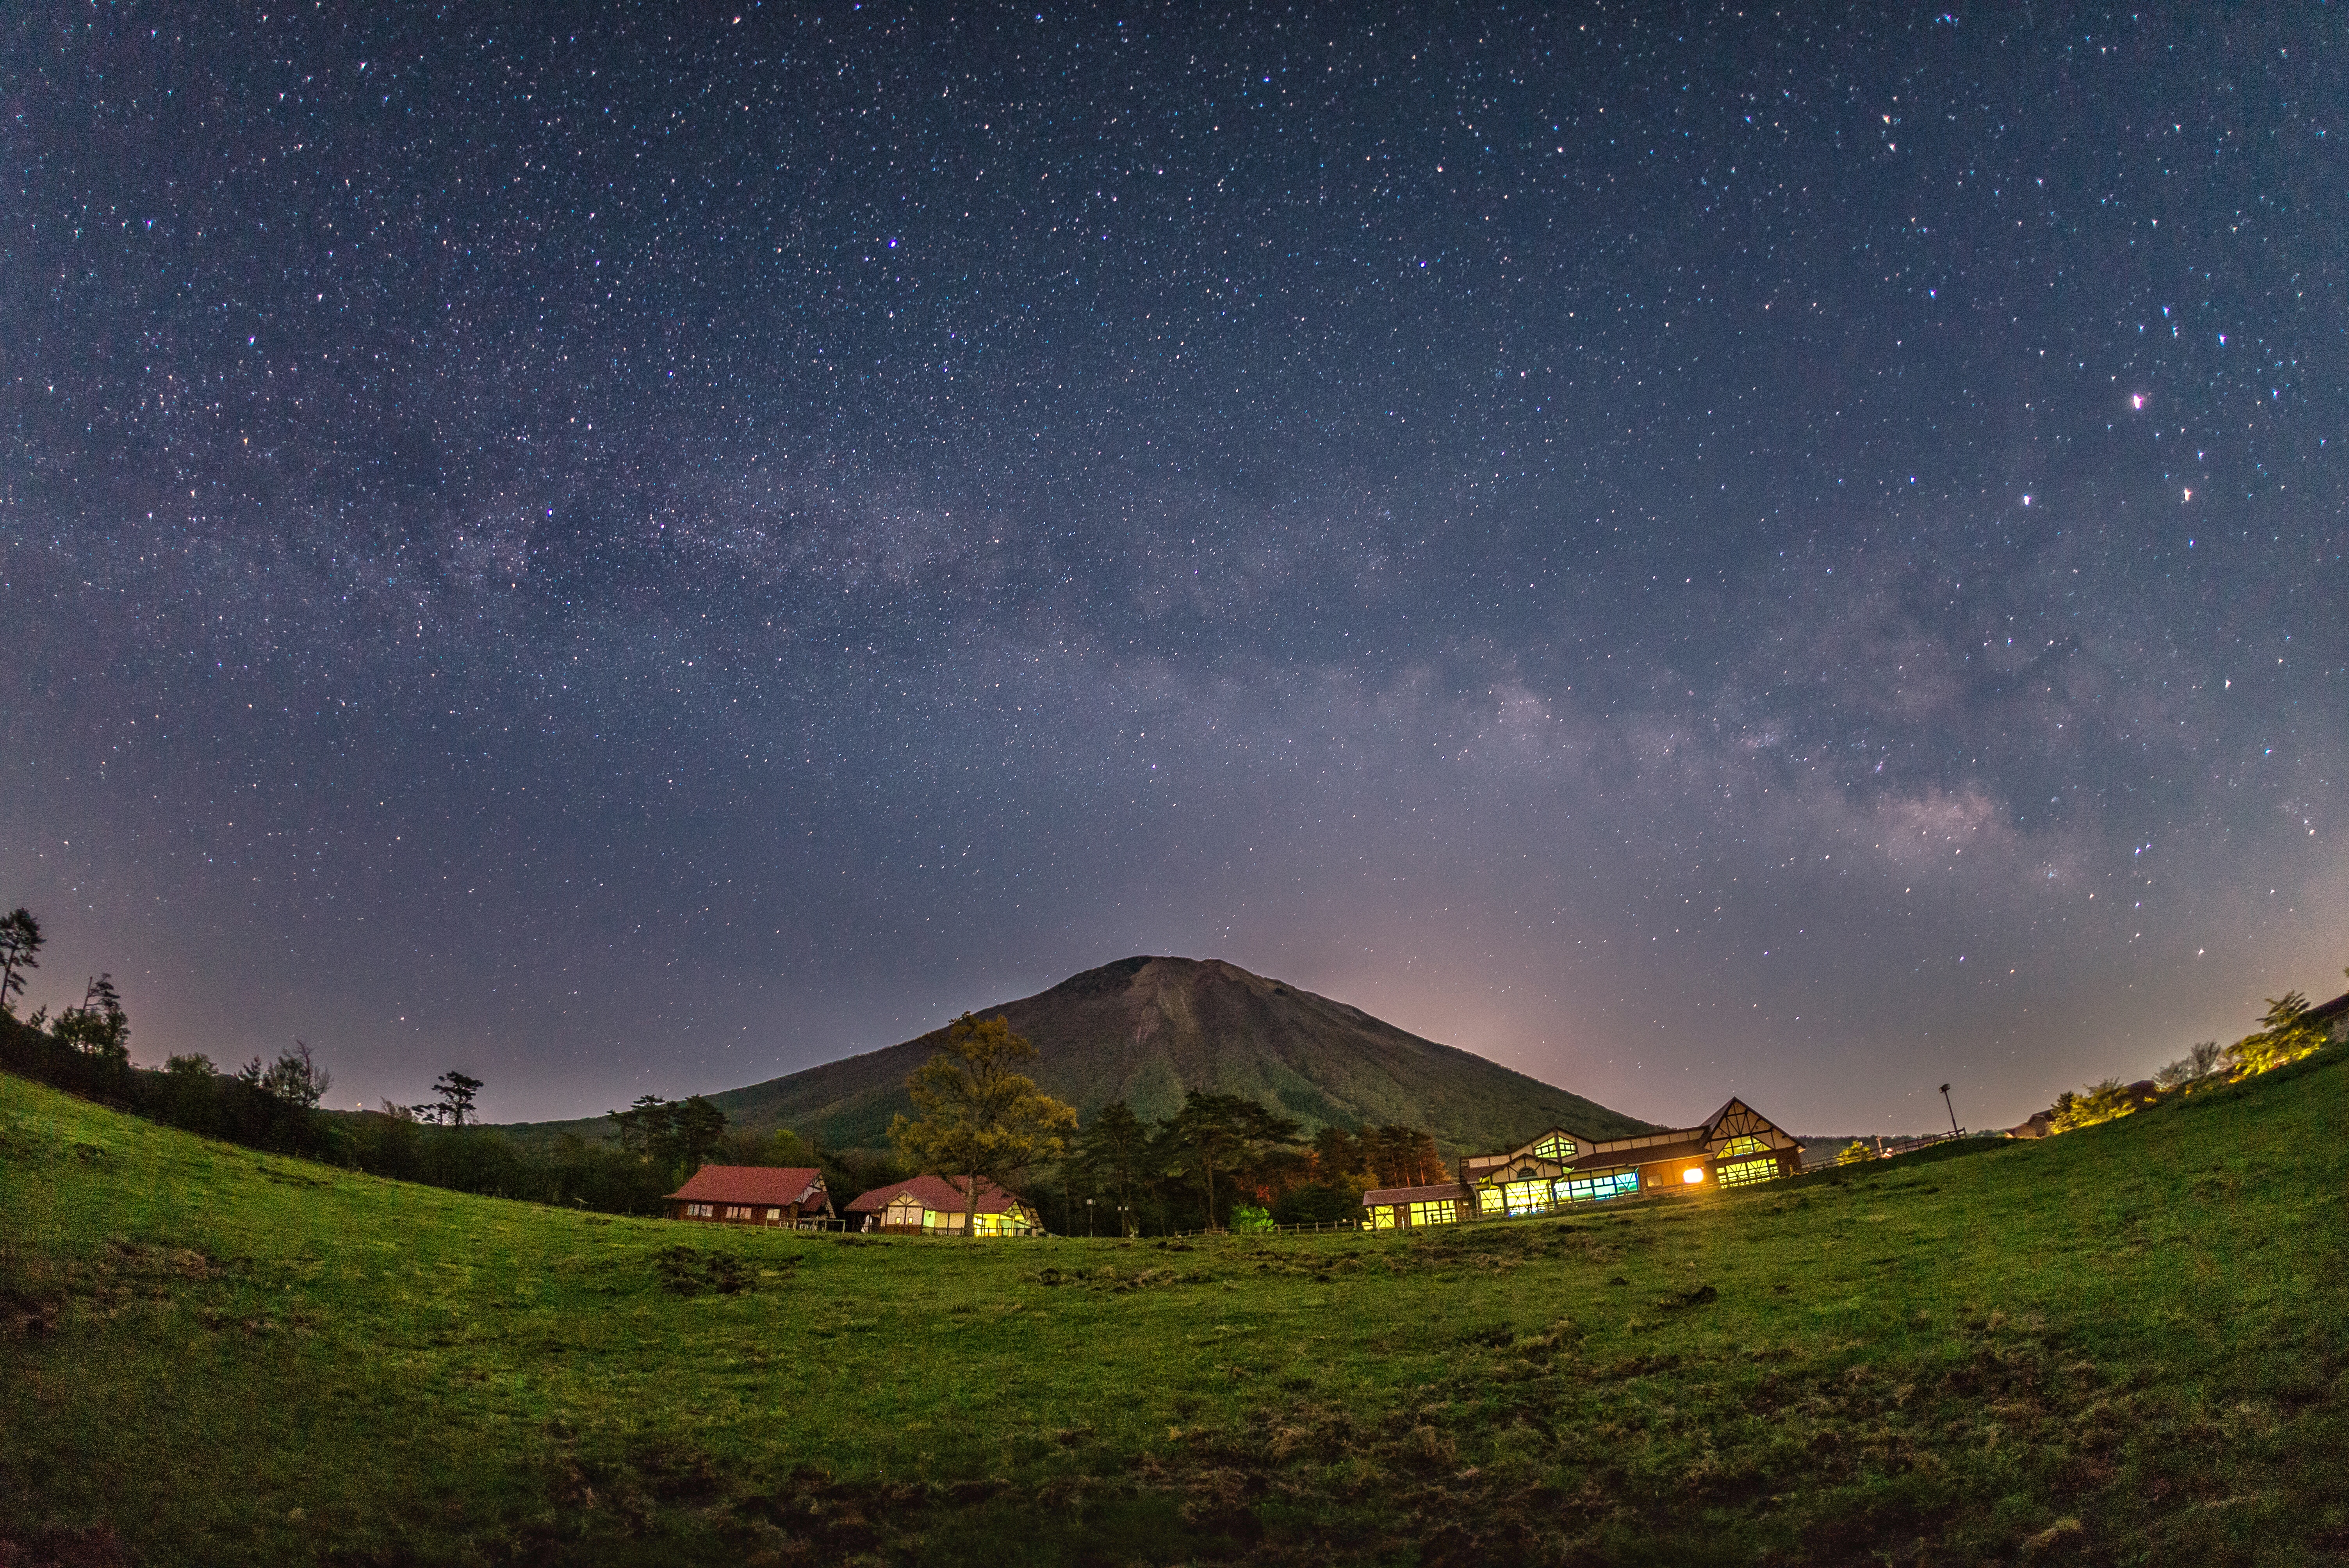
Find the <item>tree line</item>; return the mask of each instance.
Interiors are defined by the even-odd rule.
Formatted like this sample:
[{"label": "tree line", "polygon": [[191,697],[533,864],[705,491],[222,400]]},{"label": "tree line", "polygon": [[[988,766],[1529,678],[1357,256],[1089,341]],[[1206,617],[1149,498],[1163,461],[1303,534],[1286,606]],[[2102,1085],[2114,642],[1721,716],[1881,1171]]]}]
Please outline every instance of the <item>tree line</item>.
[{"label": "tree line", "polygon": [[432,1083],[429,1099],[353,1112],[322,1109],[333,1076],[306,1042],[226,1070],[201,1053],[171,1056],[160,1070],[129,1063],[129,1015],[109,975],[91,976],[79,1005],[18,1019],[15,1006],[46,943],[36,917],[22,907],[0,917],[0,1067],[190,1132],[403,1181],[611,1212],[659,1214],[663,1199],[705,1163],[818,1168],[839,1205],[863,1191],[929,1171],[974,1193],[986,1182],[1014,1191],[1040,1173],[1040,1201],[1063,1233],[1134,1233],[1353,1221],[1364,1189],[1439,1183],[1449,1174],[1430,1134],[1413,1126],[1323,1127],[1308,1140],[1299,1121],[1244,1096],[1192,1089],[1171,1117],[1145,1119],[1123,1099],[1103,1106],[1081,1126],[1076,1109],[1044,1094],[1019,1070],[1037,1052],[1005,1019],[957,1018],[941,1050],[905,1080],[917,1114],[894,1119],[888,1150],[833,1150],[787,1129],[763,1134],[731,1128],[723,1110],[698,1094],[674,1101],[651,1094],[607,1115],[611,1136],[597,1141],[570,1131],[525,1143],[476,1122],[482,1079],[453,1068]]},{"label": "tree line", "polygon": [[1038,1053],[1002,1016],[983,1020],[967,1013],[950,1025],[941,1048],[905,1081],[919,1115],[895,1119],[892,1144],[910,1164],[950,1177],[969,1194],[982,1181],[1012,1191],[1031,1170],[1054,1168],[1044,1197],[1059,1199],[1058,1230],[1136,1233],[1350,1221],[1358,1218],[1365,1189],[1440,1183],[1449,1173],[1430,1133],[1412,1126],[1388,1125],[1356,1130],[1329,1125],[1306,1140],[1299,1121],[1242,1095],[1192,1089],[1174,1114],[1162,1119],[1144,1119],[1123,1099],[1102,1107],[1081,1126],[1074,1108],[1043,1094],[1019,1068]]},{"label": "tree line", "polygon": [[[431,1098],[409,1105],[386,1100],[377,1112],[323,1109],[334,1078],[309,1045],[298,1039],[270,1062],[258,1057],[225,1070],[202,1053],[174,1055],[160,1069],[136,1067],[129,1061],[130,1020],[110,975],[92,976],[81,1002],[53,1016],[46,1006],[21,1019],[16,1012],[28,974],[38,969],[46,938],[36,915],[21,907],[0,917],[0,1068],[198,1135],[384,1176],[458,1190],[618,1213],[660,1214],[663,1198],[705,1162],[823,1168],[829,1182],[853,1182],[874,1172],[874,1161],[836,1158],[787,1131],[763,1135],[731,1130],[723,1112],[698,1095],[675,1102],[650,1094],[610,1116],[615,1133],[603,1142],[565,1132],[546,1142],[526,1144],[475,1123],[482,1079],[454,1068],[431,1084]],[[879,1181],[898,1173],[884,1160]]]},{"label": "tree line", "polygon": [[2329,1025],[2317,1019],[2305,995],[2294,989],[2280,998],[2269,998],[2257,1029],[2223,1048],[2214,1040],[2197,1043],[2184,1056],[2162,1068],[2148,1083],[2130,1085],[2110,1077],[2078,1090],[2064,1090],[2044,1115],[2050,1133],[2061,1133],[2116,1119],[2166,1099],[2249,1078],[2300,1060],[2325,1046],[2333,1037]]}]

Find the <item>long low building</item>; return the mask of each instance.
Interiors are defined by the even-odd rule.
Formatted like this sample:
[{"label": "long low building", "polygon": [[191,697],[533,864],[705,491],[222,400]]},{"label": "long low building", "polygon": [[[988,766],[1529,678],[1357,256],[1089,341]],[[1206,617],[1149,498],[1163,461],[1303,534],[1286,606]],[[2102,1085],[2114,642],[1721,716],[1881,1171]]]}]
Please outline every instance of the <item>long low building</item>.
[{"label": "long low building", "polygon": [[680,1189],[666,1197],[671,1219],[799,1229],[823,1225],[833,1221],[833,1210],[821,1171],[815,1168],[778,1168],[707,1165],[700,1168]]},{"label": "long low building", "polygon": [[1596,1140],[1557,1126],[1512,1150],[1462,1159],[1456,1181],[1428,1186],[1372,1190],[1362,1199],[1372,1229],[1416,1228],[1473,1219],[1522,1217],[1552,1212],[1580,1203],[1667,1191],[1685,1192],[1746,1185],[1800,1171],[1799,1141],[1734,1097],[1700,1126],[1613,1140]]},{"label": "long low building", "polygon": [[981,1178],[976,1181],[975,1197],[967,1197],[972,1180],[926,1173],[866,1191],[849,1202],[845,1213],[864,1231],[889,1233],[962,1234],[967,1218],[974,1236],[1028,1235],[1043,1233],[1040,1213],[1019,1197]]}]

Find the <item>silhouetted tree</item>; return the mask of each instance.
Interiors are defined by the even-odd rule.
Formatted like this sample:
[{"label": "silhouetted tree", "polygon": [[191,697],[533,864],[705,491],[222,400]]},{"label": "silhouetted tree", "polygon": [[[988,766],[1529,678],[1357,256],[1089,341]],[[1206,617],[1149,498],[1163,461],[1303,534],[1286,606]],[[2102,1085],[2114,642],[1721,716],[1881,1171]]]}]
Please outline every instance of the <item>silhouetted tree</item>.
[{"label": "silhouetted tree", "polygon": [[297,1038],[293,1049],[284,1051],[265,1071],[260,1070],[258,1057],[241,1076],[283,1104],[305,1111],[315,1109],[331,1086],[331,1074],[316,1063],[312,1048]]},{"label": "silhouetted tree", "polygon": [[1152,1130],[1122,1099],[1102,1106],[1079,1131],[1071,1146],[1070,1165],[1083,1191],[1114,1197],[1121,1217],[1121,1229],[1130,1232],[1135,1224],[1136,1203],[1152,1184],[1151,1155]]},{"label": "silhouetted tree", "polygon": [[437,1079],[431,1087],[436,1095],[440,1119],[461,1128],[474,1114],[475,1098],[484,1086],[482,1081],[453,1068]]},{"label": "silhouetted tree", "polygon": [[50,1027],[51,1036],[85,1053],[119,1065],[128,1063],[127,1041],[129,1030],[126,1013],[109,975],[101,975],[89,980],[81,1005],[65,1010]]},{"label": "silhouetted tree", "polygon": [[25,984],[24,972],[38,967],[37,955],[46,940],[36,919],[27,908],[20,907],[0,918],[0,1015],[14,1016],[14,998],[23,993]]},{"label": "silhouetted tree", "polygon": [[671,1141],[676,1107],[658,1095],[647,1094],[635,1100],[627,1110],[607,1112],[607,1119],[614,1122],[622,1152],[647,1162],[655,1159],[657,1150],[666,1150]]}]

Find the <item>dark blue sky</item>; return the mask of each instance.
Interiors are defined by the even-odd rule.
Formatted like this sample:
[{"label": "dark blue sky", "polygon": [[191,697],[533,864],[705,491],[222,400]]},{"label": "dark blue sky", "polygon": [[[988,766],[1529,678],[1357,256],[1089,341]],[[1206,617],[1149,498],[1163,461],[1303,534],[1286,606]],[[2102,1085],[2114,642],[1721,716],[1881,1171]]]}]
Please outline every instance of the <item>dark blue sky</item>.
[{"label": "dark blue sky", "polygon": [[551,35],[542,8],[28,7],[0,39],[0,903],[31,904],[53,934],[36,1002],[111,968],[132,1010],[136,1057],[318,1047],[344,1103],[416,1098],[451,1064],[484,1077],[492,1117],[556,1116],[747,1082],[868,1047],[1136,951],[1228,957],[1657,1120],[1702,1114],[1734,1090],[1806,1129],[1930,1126],[1950,1078],[1970,1122],[2011,1123],[2069,1086],[2243,1033],[2266,995],[2337,992],[2349,950],[2349,620],[2344,27],[2337,8],[1855,7],[1849,10],[977,8],[582,9]]}]

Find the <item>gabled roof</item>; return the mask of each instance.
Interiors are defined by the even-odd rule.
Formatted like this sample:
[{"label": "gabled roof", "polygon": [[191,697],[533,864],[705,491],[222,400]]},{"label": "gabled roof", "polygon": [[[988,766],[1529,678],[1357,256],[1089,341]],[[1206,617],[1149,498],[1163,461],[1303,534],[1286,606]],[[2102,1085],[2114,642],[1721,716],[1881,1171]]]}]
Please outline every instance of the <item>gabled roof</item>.
[{"label": "gabled roof", "polygon": [[1447,1200],[1464,1204],[1472,1202],[1468,1190],[1457,1181],[1430,1185],[1371,1190],[1363,1193],[1362,1203],[1365,1207]]},{"label": "gabled roof", "polygon": [[1587,1150],[1596,1142],[1588,1133],[1559,1126],[1553,1126],[1496,1155],[1475,1156],[1480,1160],[1497,1161],[1503,1162],[1531,1156],[1531,1151],[1538,1145],[1554,1137],[1561,1137],[1574,1143],[1578,1150]]},{"label": "gabled roof", "polygon": [[702,1167],[677,1191],[667,1196],[673,1200],[781,1206],[797,1203],[805,1204],[825,1196],[823,1174],[817,1168],[781,1168],[709,1165]]},{"label": "gabled roof", "polygon": [[[905,1181],[872,1189],[847,1203],[846,1213],[876,1212],[885,1209],[899,1195],[908,1195],[933,1212],[958,1213],[964,1212],[966,1178],[949,1178],[926,1172]],[[988,1181],[979,1181],[971,1212],[982,1214],[1005,1213],[1023,1201]]]},{"label": "gabled roof", "polygon": [[1724,1142],[1741,1136],[1754,1136],[1777,1146],[1776,1140],[1784,1140],[1784,1146],[1794,1146],[1797,1140],[1739,1099],[1733,1097],[1694,1132],[1706,1144]]}]

